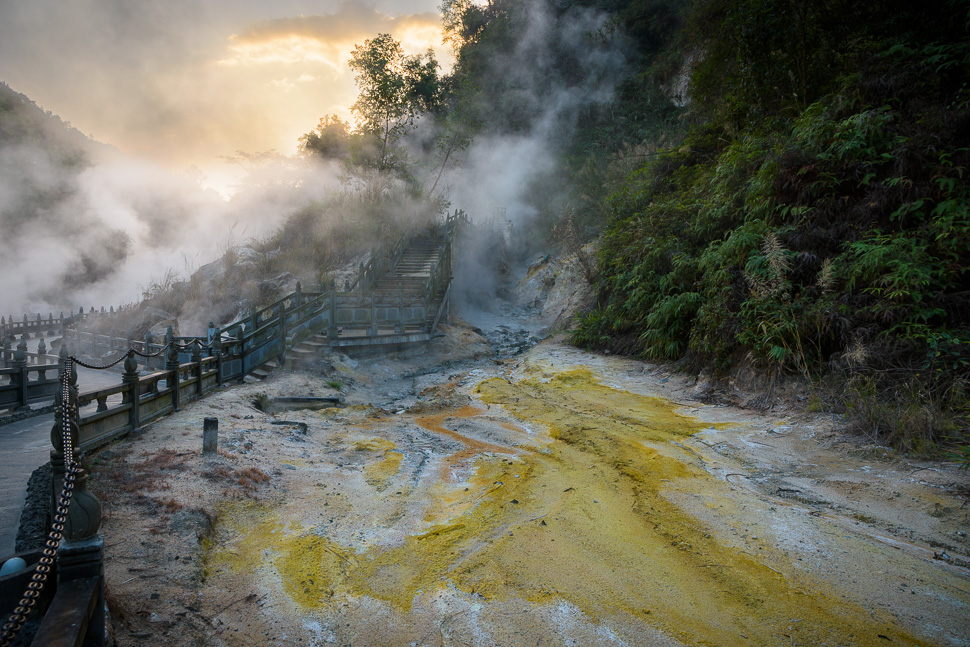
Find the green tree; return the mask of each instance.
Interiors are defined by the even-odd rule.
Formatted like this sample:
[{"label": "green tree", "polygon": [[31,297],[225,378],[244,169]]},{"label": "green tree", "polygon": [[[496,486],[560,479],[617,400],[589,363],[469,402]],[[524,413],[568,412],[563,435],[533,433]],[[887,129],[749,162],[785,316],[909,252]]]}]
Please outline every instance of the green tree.
[{"label": "green tree", "polygon": [[405,54],[400,44],[388,34],[382,34],[355,47],[349,64],[354,73],[359,92],[358,98],[351,108],[358,119],[361,132],[377,138],[378,150],[375,165],[380,172],[400,166],[401,154],[394,145],[400,137],[414,126],[415,119],[420,113],[434,109],[439,102],[440,86],[437,62],[430,48],[424,55],[409,56]]},{"label": "green tree", "polygon": [[349,125],[339,118],[335,113],[321,118],[316,129],[302,136],[299,141],[299,145],[301,152],[307,155],[313,155],[326,159],[344,160],[349,156]]}]

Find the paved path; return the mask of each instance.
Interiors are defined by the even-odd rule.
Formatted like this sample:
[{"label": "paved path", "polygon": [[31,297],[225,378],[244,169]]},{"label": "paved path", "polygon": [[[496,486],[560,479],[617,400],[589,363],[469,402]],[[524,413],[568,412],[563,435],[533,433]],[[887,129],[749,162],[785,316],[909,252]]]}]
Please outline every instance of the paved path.
[{"label": "paved path", "polygon": [[[53,414],[47,414],[0,426],[0,560],[14,551],[15,540],[29,477],[35,469],[49,460],[50,445],[50,431],[53,424]],[[117,373],[79,368],[78,385],[81,393],[119,384],[122,377]]]}]

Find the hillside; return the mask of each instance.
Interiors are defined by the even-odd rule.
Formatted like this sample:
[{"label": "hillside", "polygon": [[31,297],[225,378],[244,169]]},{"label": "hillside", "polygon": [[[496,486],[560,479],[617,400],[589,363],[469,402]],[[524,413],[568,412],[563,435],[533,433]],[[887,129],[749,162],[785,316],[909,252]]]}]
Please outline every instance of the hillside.
[{"label": "hillside", "polygon": [[0,152],[29,145],[46,151],[51,159],[66,167],[76,167],[92,160],[100,160],[121,154],[111,146],[92,140],[51,112],[43,109],[25,95],[17,92],[4,83],[0,81]]},{"label": "hillside", "polygon": [[[572,341],[586,347],[681,363],[689,369],[728,377],[742,370],[760,373],[764,404],[772,403],[776,385],[799,378],[819,405],[845,412],[859,429],[883,442],[919,452],[966,452],[970,424],[970,195],[964,175],[970,162],[970,14],[964,2],[937,3],[930,11],[903,2],[799,4],[757,0],[623,2],[582,0],[546,4],[547,24],[566,25],[585,18],[585,50],[563,48],[565,30],[546,29],[549,56],[536,58],[560,88],[583,87],[584,62],[614,56],[612,96],[584,104],[553,150],[557,169],[531,199],[536,234],[560,243],[579,232],[588,240],[603,232],[596,270],[597,305],[576,323]],[[496,0],[483,7],[455,0],[445,3],[460,50],[454,84],[482,89],[486,97],[520,93],[523,76],[489,62],[534,41],[535,3]],[[464,102],[478,111],[479,135],[541,121],[543,102]],[[463,90],[455,105],[474,93]]]}]

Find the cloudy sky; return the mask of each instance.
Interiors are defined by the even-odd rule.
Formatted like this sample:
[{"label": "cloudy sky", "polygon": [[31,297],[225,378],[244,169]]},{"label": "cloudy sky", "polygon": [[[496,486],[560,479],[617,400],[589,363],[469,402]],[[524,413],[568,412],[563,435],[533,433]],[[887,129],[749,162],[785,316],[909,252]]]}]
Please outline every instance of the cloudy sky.
[{"label": "cloudy sky", "polygon": [[436,0],[0,0],[0,79],[93,138],[180,171],[195,165],[209,178],[209,186],[225,191],[232,181],[232,171],[218,157],[241,151],[258,152],[273,149],[285,154],[294,153],[299,136],[313,128],[321,116],[335,112],[350,120],[349,106],[357,94],[347,62],[354,45],[385,31],[394,35],[411,54],[434,46],[442,63],[447,57],[442,41]]}]

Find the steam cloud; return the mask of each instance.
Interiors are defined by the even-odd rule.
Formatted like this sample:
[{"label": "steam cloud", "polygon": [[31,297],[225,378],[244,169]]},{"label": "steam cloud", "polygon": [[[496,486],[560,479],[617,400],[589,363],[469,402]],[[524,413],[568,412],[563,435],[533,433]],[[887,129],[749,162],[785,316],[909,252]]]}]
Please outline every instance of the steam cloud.
[{"label": "steam cloud", "polygon": [[[611,101],[615,87],[627,66],[623,39],[594,45],[591,38],[604,27],[607,16],[589,9],[575,8],[557,19],[546,0],[529,3],[523,36],[511,50],[501,53],[491,60],[492,74],[507,80],[512,89],[507,97],[488,97],[489,101],[513,103],[524,108],[525,122],[516,134],[487,134],[478,136],[464,153],[461,163],[444,174],[445,194],[453,207],[463,209],[475,219],[487,219],[500,208],[512,225],[512,242],[525,247],[542,248],[544,241],[530,240],[530,231],[538,214],[537,204],[554,204],[569,193],[559,178],[558,154],[568,146],[579,118],[589,107]],[[492,302],[498,285],[484,279],[492,274],[492,260],[480,250],[471,249],[458,271],[458,297],[466,299],[466,308]],[[563,76],[563,60],[569,61],[569,79]]]},{"label": "steam cloud", "polygon": [[[326,167],[310,166],[297,160],[274,160],[260,168],[250,169],[249,185],[228,202],[215,192],[201,189],[196,178],[174,174],[152,163],[113,156],[81,169],[66,167],[45,147],[22,145],[0,150],[0,260],[0,303],[8,313],[72,311],[78,307],[118,305],[140,301],[142,289],[171,269],[186,277],[191,271],[221,255],[227,246],[266,236],[277,228],[288,213],[325,193],[336,185],[336,173]],[[285,173],[278,167],[285,162]]]}]

